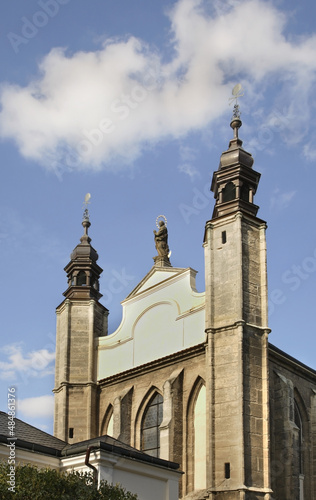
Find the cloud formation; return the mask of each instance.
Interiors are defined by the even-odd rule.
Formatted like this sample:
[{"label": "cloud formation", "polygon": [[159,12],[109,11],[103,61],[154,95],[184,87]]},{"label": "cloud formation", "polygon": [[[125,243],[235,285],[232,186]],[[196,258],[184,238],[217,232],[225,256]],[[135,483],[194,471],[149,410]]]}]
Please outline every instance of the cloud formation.
[{"label": "cloud formation", "polygon": [[46,348],[35,351],[32,351],[24,355],[23,350],[23,343],[17,343],[9,344],[1,348],[0,352],[6,356],[7,361],[0,361],[0,379],[13,381],[19,378],[19,376],[24,378],[33,377],[44,377],[54,373],[54,367],[55,353],[50,351]]},{"label": "cloud formation", "polygon": [[181,145],[179,149],[180,159],[181,157],[181,162],[178,166],[178,170],[182,173],[183,173],[189,176],[189,178],[193,181],[197,176],[198,178],[200,174],[198,170],[195,166],[194,164],[196,159],[196,151],[192,148],[188,146],[185,146]]},{"label": "cloud formation", "polygon": [[45,396],[34,397],[22,399],[18,399],[17,403],[17,407],[19,414],[21,413],[24,418],[43,418],[52,417],[54,413],[54,395],[43,395]]},{"label": "cloud formation", "polygon": [[283,192],[278,188],[276,188],[273,192],[273,193],[270,200],[270,209],[273,210],[282,210],[288,207],[296,194],[295,190],[284,192]]},{"label": "cloud formation", "polygon": [[[292,95],[299,95],[299,101],[296,105],[303,124],[308,112],[308,99],[311,95],[316,73],[316,35],[288,39],[285,34],[287,17],[270,3],[260,0],[222,1],[209,3],[202,0],[178,0],[169,12],[171,30],[172,54],[163,54],[143,41],[132,37],[125,39],[107,40],[100,49],[94,52],[78,52],[70,55],[65,48],[54,48],[40,63],[38,76],[25,87],[12,84],[3,84],[1,90],[0,137],[15,140],[21,155],[57,172],[64,167],[70,170],[113,169],[133,162],[145,148],[166,137],[179,138],[191,131],[202,129],[227,111],[227,99],[234,84],[241,80],[249,95],[253,100],[269,86],[269,77],[277,78],[283,101],[295,108]],[[303,129],[299,138],[303,139],[307,131]],[[293,121],[288,121],[286,126],[291,128]],[[291,109],[293,115],[297,116],[296,109]]]}]

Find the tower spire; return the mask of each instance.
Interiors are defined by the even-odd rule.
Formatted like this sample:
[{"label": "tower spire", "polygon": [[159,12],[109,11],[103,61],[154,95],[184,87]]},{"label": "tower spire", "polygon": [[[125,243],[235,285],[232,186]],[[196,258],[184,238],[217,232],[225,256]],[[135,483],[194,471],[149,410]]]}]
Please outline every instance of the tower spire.
[{"label": "tower spire", "polygon": [[91,197],[89,192],[85,198],[82,224],[84,231],[79,243],[71,253],[70,261],[65,268],[68,280],[68,288],[64,293],[65,299],[57,308],[55,384],[55,403],[54,434],[59,438],[71,443],[98,436],[97,424],[90,414],[97,405],[96,339],[100,336],[107,335],[108,323],[107,319],[109,311],[98,301],[102,296],[99,291],[99,279],[103,269],[97,265],[98,255],[96,251],[91,245],[91,239],[88,234],[88,230],[91,225],[87,206]]},{"label": "tower spire", "polygon": [[205,306],[206,330],[208,345],[209,367],[207,386],[211,403],[208,407],[209,415],[209,452],[211,459],[209,463],[209,480],[208,491],[212,499],[220,500],[229,499],[239,500],[247,498],[266,500],[271,498],[270,479],[269,428],[268,340],[267,283],[265,222],[256,216],[259,207],[252,202],[261,175],[252,169],[253,157],[242,148],[242,142],[238,135],[241,126],[240,111],[236,102],[230,125],[234,132],[228,148],[221,156],[218,170],[213,174],[212,189],[216,200],[212,220],[207,221],[204,240],[205,258]]},{"label": "tower spire", "polygon": [[83,298],[92,297],[98,300],[103,296],[99,292],[99,279],[103,270],[97,265],[98,254],[91,244],[91,239],[88,234],[88,230],[91,225],[88,208],[88,204],[91,197],[90,193],[87,193],[85,197],[82,225],[84,229],[84,233],[80,239],[80,244],[77,245],[70,256],[71,260],[64,269],[66,271],[68,280],[68,288],[64,293],[65,297]]},{"label": "tower spire", "polygon": [[214,193],[216,201],[213,213],[213,218],[239,211],[256,216],[259,207],[253,202],[260,178],[260,174],[252,169],[254,161],[252,155],[242,148],[243,141],[239,137],[239,130],[242,125],[240,117],[241,114],[237,98],[242,96],[240,83],[233,88],[233,98],[230,99],[235,101],[232,118],[230,124],[234,134],[229,143],[228,149],[222,153],[218,170],[213,175],[211,189]]}]

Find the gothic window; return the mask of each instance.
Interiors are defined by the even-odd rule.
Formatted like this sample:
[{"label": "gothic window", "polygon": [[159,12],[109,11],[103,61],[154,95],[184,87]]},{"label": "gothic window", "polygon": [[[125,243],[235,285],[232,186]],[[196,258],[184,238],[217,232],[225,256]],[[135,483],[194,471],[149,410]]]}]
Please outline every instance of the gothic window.
[{"label": "gothic window", "polygon": [[77,286],[85,286],[86,284],[86,275],[84,271],[80,271],[77,276]]},{"label": "gothic window", "polygon": [[206,462],[207,458],[206,451],[207,434],[206,427],[206,391],[204,381],[199,377],[198,377],[191,392],[189,400],[187,416],[187,468],[186,472],[187,488],[187,492],[189,492],[206,488]]},{"label": "gothic window", "polygon": [[200,389],[194,407],[194,489],[196,490],[206,488],[206,390],[204,384]]},{"label": "gothic window", "polygon": [[297,454],[298,465],[299,477],[299,499],[302,500],[304,499],[304,474],[303,453],[303,449],[302,445],[303,439],[303,431],[302,420],[298,406],[295,400],[294,405],[294,420],[296,425],[298,429],[298,433]]},{"label": "gothic window", "polygon": [[107,435],[113,437],[114,437],[114,416],[113,405],[109,404],[103,418],[101,425],[101,435]]},{"label": "gothic window", "polygon": [[107,426],[107,430],[106,434],[109,436],[113,437],[113,412],[112,410]]},{"label": "gothic window", "polygon": [[222,192],[222,200],[223,202],[227,202],[232,200],[236,198],[236,187],[233,182],[228,182]]},{"label": "gothic window", "polygon": [[299,465],[299,473],[302,474],[303,472],[302,450],[302,422],[299,410],[296,401],[294,404],[294,417],[295,423],[299,430],[298,445]]},{"label": "gothic window", "polygon": [[145,410],[144,415],[142,420],[141,431],[141,449],[148,454],[155,457],[159,457],[160,453],[160,432],[159,427],[162,421],[163,415],[163,397],[159,393],[155,393],[151,400],[149,402]]}]

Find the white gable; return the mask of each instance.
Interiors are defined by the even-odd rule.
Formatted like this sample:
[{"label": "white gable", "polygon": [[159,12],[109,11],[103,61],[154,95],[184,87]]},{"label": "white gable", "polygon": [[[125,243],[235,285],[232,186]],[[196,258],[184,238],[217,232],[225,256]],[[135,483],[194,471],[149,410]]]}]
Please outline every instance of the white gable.
[{"label": "white gable", "polygon": [[171,268],[166,270],[166,268],[156,268],[158,269],[153,268],[146,276],[137,286],[131,293],[128,298],[137,294],[141,293],[141,292],[150,288],[166,280],[171,278],[185,270],[176,268],[178,269]]},{"label": "white gable", "polygon": [[115,332],[108,336],[99,338],[98,353],[98,380],[177,352],[205,341],[205,315],[204,311],[205,297],[204,293],[197,293],[195,287],[195,281],[196,271],[190,268],[158,268],[154,267],[122,303],[123,309],[123,316],[121,324]]}]

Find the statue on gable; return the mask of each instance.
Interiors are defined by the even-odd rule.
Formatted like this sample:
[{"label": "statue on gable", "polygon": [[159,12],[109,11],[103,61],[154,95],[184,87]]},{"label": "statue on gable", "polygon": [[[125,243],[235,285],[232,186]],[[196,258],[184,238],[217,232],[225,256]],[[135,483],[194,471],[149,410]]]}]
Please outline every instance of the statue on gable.
[{"label": "statue on gable", "polygon": [[158,264],[162,266],[166,265],[169,266],[171,265],[169,260],[170,250],[169,252],[168,239],[167,220],[165,216],[158,216],[156,222],[157,227],[158,231],[154,230],[155,245],[158,255],[158,256],[154,258],[156,265]]},{"label": "statue on gable", "polygon": [[159,227],[158,231],[154,230],[155,238],[155,245],[159,256],[168,256],[169,252],[168,241],[168,231],[165,222],[161,219],[159,222]]}]

